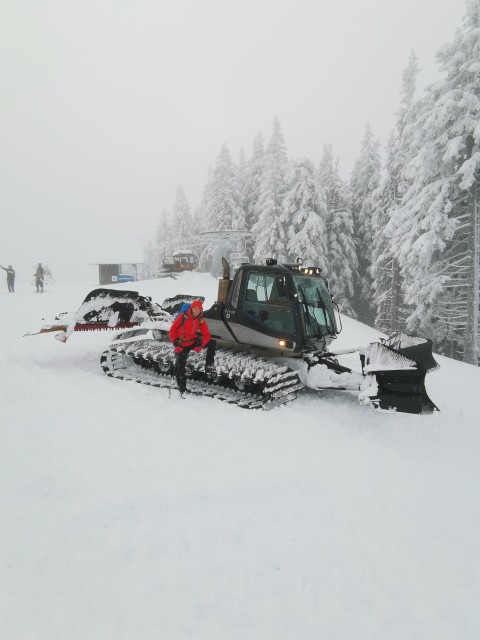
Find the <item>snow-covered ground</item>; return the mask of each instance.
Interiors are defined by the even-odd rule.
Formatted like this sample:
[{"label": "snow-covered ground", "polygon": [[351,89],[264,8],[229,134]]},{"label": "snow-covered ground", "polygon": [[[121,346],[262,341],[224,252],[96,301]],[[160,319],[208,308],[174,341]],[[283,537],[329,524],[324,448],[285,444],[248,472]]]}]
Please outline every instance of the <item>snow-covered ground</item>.
[{"label": "snow-covered ground", "polygon": [[[75,334],[63,345],[51,335],[21,337],[62,311],[74,311],[96,282],[82,286],[59,284],[38,295],[18,284],[16,294],[1,290],[0,567],[0,635],[7,640],[293,639],[476,640],[480,637],[480,435],[477,416],[480,405],[480,369],[440,357],[441,370],[427,376],[427,390],[442,412],[426,417],[378,412],[358,404],[354,395],[331,392],[303,394],[296,402],[272,411],[247,411],[206,398],[190,397],[184,401],[166,391],[108,378],[101,371],[98,357],[113,335],[108,332]],[[204,294],[212,303],[217,283],[208,275],[186,274],[179,278],[140,282],[132,286],[157,301],[176,293]],[[346,318],[339,346],[362,345],[376,334],[370,329]]]}]

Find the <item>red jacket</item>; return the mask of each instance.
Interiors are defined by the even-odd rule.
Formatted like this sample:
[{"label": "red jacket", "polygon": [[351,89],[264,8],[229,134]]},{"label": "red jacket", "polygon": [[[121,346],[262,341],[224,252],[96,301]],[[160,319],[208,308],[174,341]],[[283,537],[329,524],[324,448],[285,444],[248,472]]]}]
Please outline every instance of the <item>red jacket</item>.
[{"label": "red jacket", "polygon": [[201,315],[194,319],[190,309],[184,313],[180,313],[175,320],[170,329],[169,334],[172,344],[178,337],[182,342],[182,346],[175,346],[175,352],[180,353],[183,347],[190,346],[194,344],[197,338],[197,333],[200,332],[202,337],[201,346],[194,347],[195,351],[200,352],[203,347],[210,341],[211,336],[206,322]]}]

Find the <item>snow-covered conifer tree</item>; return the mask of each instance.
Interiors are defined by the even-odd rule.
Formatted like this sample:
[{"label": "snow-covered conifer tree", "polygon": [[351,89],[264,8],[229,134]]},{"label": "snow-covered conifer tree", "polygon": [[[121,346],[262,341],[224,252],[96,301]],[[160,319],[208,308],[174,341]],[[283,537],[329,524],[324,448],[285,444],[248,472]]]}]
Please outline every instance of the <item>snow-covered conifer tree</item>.
[{"label": "snow-covered conifer tree", "polygon": [[228,229],[245,229],[245,213],[240,206],[240,187],[238,177],[238,171],[232,160],[228,147],[224,143],[219,154],[209,187],[209,200],[206,204],[205,212],[206,220],[206,230],[213,231]]},{"label": "snow-covered conifer tree", "polygon": [[352,206],[354,225],[354,232],[356,244],[358,261],[358,275],[355,279],[355,296],[354,305],[359,319],[373,326],[375,317],[375,308],[373,300],[373,283],[371,274],[372,244],[373,237],[372,228],[372,193],[378,186],[380,178],[380,169],[379,142],[375,139],[368,123],[362,143],[360,156],[355,165],[351,178]]},{"label": "snow-covered conifer tree", "polygon": [[283,217],[287,231],[287,259],[292,262],[299,256],[306,264],[318,266],[327,272],[327,242],[325,222],[327,214],[325,193],[319,182],[312,162],[308,158],[293,163],[286,177],[287,191],[283,204]]},{"label": "snow-covered conifer tree", "polygon": [[200,205],[197,205],[192,215],[192,233],[194,240],[194,244],[198,239],[199,235],[202,229],[202,214]]},{"label": "snow-covered conifer tree", "polygon": [[[245,213],[240,204],[241,197],[238,170],[232,160],[228,147],[223,144],[214,169],[204,194],[203,214],[204,218],[203,227],[204,231],[220,231],[229,229],[240,230],[245,230]],[[202,252],[201,261],[202,268],[210,269],[213,256],[215,252],[215,244],[209,243]]]},{"label": "snow-covered conifer tree", "polygon": [[[242,207],[245,212],[245,229],[250,232],[258,220],[256,207],[260,194],[260,186],[263,178],[265,157],[265,149],[263,137],[260,133],[254,138],[252,156],[244,165],[240,167],[241,181],[241,203]],[[253,237],[247,241],[247,253],[249,260],[253,260],[254,242]]]},{"label": "snow-covered conifer tree", "polygon": [[394,166],[396,150],[397,151],[395,134],[392,130],[386,149],[387,153],[384,174],[380,186],[373,192],[372,203],[372,261],[371,272],[373,280],[373,292],[376,309],[375,322],[375,328],[388,334],[398,329],[398,297],[399,269],[395,254],[395,247],[390,238],[386,233],[388,223],[396,208],[398,195]]},{"label": "snow-covered conifer tree", "polygon": [[239,193],[239,205],[244,212],[246,217],[246,180],[247,162],[243,145],[239,152],[239,157],[237,167],[237,178]]},{"label": "snow-covered conifer tree", "polygon": [[173,229],[168,211],[165,208],[158,222],[155,237],[155,243],[151,250],[151,264],[148,265],[153,272],[161,271],[163,260],[166,255],[172,252],[174,248],[173,243],[174,238]]},{"label": "snow-covered conifer tree", "polygon": [[191,244],[193,237],[193,220],[183,187],[179,184],[177,191],[175,202],[173,208],[173,218],[172,223],[175,246],[176,249],[180,249],[183,245],[187,245]]},{"label": "snow-covered conifer tree", "polygon": [[325,145],[319,169],[319,181],[325,191],[327,211],[326,220],[327,242],[327,256],[328,270],[326,274],[329,280],[332,293],[344,312],[352,317],[357,317],[353,307],[354,285],[354,278],[358,265],[353,233],[353,221],[351,207],[351,195],[348,187],[338,174],[338,162],[334,162],[332,147]]},{"label": "snow-covered conifer tree", "polygon": [[287,241],[284,224],[282,219],[283,203],[286,191],[286,184],[285,179],[288,162],[286,146],[279,121],[277,117],[274,121],[272,136],[266,150],[265,161],[265,168],[260,188],[260,194],[255,207],[255,213],[257,220],[253,227],[255,245],[254,258],[256,262],[263,263],[267,257],[273,257],[283,262],[287,256]]},{"label": "snow-covered conifer tree", "polygon": [[372,250],[372,272],[376,310],[375,328],[387,333],[405,328],[407,313],[402,293],[402,280],[398,258],[399,240],[396,231],[399,221],[396,214],[403,194],[408,187],[404,173],[411,151],[410,139],[412,127],[416,114],[417,108],[414,102],[418,61],[416,54],[412,50],[408,64],[403,74],[400,108],[395,129],[392,133],[387,144],[386,162],[380,186],[374,191],[372,201],[373,205],[372,222],[373,233]]},{"label": "snow-covered conifer tree", "polygon": [[409,319],[409,328],[431,332],[438,344],[443,340],[455,344],[459,354],[466,362],[478,364],[480,181],[480,5],[478,0],[467,0],[463,29],[458,29],[452,43],[444,46],[437,55],[445,78],[430,88],[418,119],[415,142],[418,151],[409,166],[410,186],[403,199],[402,210],[405,223],[401,229],[403,243],[400,254],[405,280],[406,300],[414,307]]},{"label": "snow-covered conifer tree", "polygon": [[[208,204],[212,201],[213,183],[213,168],[210,166],[208,170],[207,180],[205,185],[201,202],[198,208],[198,217],[199,221],[198,226],[198,233],[209,231],[208,224],[208,217],[207,213],[208,209]],[[202,242],[200,250],[199,263],[198,269],[203,272],[207,272],[210,270],[212,261],[214,248],[208,244],[203,244]]]}]

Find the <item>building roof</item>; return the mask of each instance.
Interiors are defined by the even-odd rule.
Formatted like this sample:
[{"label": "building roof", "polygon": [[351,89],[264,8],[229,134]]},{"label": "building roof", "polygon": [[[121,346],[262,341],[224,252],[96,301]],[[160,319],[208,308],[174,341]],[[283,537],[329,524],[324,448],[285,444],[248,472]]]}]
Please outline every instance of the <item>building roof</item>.
[{"label": "building roof", "polygon": [[138,241],[131,241],[127,242],[97,242],[91,243],[89,250],[89,264],[140,264],[145,263],[144,250],[142,242]]},{"label": "building roof", "polygon": [[181,249],[176,251],[171,255],[175,256],[186,255],[195,255],[195,253],[190,249]]}]

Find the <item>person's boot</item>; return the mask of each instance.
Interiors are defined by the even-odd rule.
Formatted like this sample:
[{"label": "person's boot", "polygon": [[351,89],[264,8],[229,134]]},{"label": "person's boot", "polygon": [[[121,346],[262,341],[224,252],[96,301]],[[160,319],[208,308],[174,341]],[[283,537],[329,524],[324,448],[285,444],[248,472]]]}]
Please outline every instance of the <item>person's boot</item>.
[{"label": "person's boot", "polygon": [[177,378],[177,383],[181,398],[185,398],[186,396],[187,391],[186,386],[186,379],[184,378],[179,378],[178,380]]},{"label": "person's boot", "polygon": [[216,368],[214,364],[206,364],[205,367],[205,373],[208,378],[211,378],[215,376],[216,374]]}]

